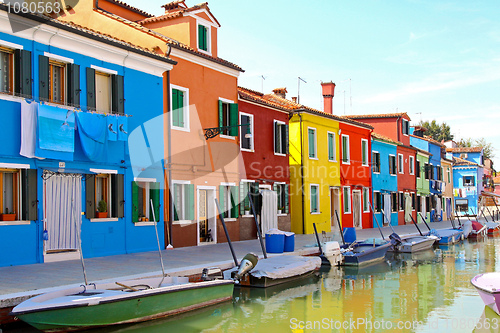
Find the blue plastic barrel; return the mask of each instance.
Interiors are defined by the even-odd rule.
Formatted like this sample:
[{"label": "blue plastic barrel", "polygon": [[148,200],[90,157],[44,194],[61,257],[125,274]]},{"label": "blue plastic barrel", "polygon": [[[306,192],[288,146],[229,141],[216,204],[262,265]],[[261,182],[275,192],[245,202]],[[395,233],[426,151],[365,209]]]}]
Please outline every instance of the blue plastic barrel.
[{"label": "blue plastic barrel", "polygon": [[430,214],[431,220],[429,221],[433,222],[436,222],[434,217],[435,213],[435,209],[432,209]]},{"label": "blue plastic barrel", "polygon": [[265,241],[266,249],[268,253],[282,253],[284,252],[285,236],[284,234],[266,234]]},{"label": "blue plastic barrel", "polygon": [[351,243],[355,241],[356,241],[356,232],[354,227],[346,227],[344,228],[343,229],[344,239],[346,243]]},{"label": "blue plastic barrel", "polygon": [[294,241],[295,233],[289,235],[285,235],[284,244],[284,252],[293,252],[294,250]]}]

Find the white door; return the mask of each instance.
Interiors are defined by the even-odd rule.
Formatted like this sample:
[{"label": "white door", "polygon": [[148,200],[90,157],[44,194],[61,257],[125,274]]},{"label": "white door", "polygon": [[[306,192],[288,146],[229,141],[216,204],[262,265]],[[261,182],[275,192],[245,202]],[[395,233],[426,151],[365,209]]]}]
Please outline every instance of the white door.
[{"label": "white door", "polygon": [[340,189],[335,187],[331,187],[330,189],[331,211],[330,219],[331,223],[331,231],[336,233],[339,229],[339,220],[341,216],[340,207]]},{"label": "white door", "polygon": [[81,189],[81,175],[77,174],[58,174],[47,172],[44,175],[46,179],[44,183],[44,227],[47,232],[47,238],[44,242],[44,262],[76,259],[79,258],[79,237],[81,225]]},{"label": "white door", "polygon": [[355,228],[362,228],[362,215],[361,208],[362,210],[361,201],[361,191],[355,190],[353,192],[353,224]]},{"label": "white door", "polygon": [[217,242],[216,207],[215,206],[215,187],[199,186],[197,190],[197,199],[198,205],[197,210],[198,232],[198,243],[199,245],[215,243]]}]

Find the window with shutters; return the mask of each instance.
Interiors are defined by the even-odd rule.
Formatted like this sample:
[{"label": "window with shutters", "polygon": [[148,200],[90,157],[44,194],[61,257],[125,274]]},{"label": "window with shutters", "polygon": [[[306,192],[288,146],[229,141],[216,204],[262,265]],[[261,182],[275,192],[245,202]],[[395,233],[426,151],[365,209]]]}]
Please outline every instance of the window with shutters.
[{"label": "window with shutters", "polygon": [[405,173],[404,172],[404,158],[402,154],[398,154],[398,172],[401,174]]},{"label": "window with shutters", "polygon": [[0,47],[0,92],[2,93],[13,94],[14,88],[14,50],[9,49],[4,47]]},{"label": "window with shutters", "polygon": [[31,60],[31,52],[23,49],[24,46],[0,40],[0,93],[14,95],[32,99],[32,85]]},{"label": "window with shutters", "polygon": [[424,167],[425,179],[430,179],[431,166],[427,163],[425,163]]},{"label": "window with shutters", "polygon": [[317,184],[311,184],[310,187],[310,213],[313,214],[318,214],[319,212],[319,199],[320,201],[319,185]]},{"label": "window with shutters", "polygon": [[116,71],[92,65],[91,67],[86,69],[87,91],[87,106],[89,110],[94,110],[101,113],[110,114],[125,114],[124,105],[125,107],[124,88],[124,78],[122,75],[118,75]]},{"label": "window with shutters", "polygon": [[351,213],[351,194],[350,187],[343,187],[343,211],[346,215],[347,214]]},{"label": "window with shutters", "polygon": [[274,153],[278,155],[284,155],[288,154],[288,126],[286,123],[274,120]]},{"label": "window with shutters", "polygon": [[252,180],[240,180],[240,214],[244,216],[249,216],[254,213],[252,213],[250,201],[248,197],[249,193],[252,194],[259,194],[259,183]]},{"label": "window with shutters", "polygon": [[234,219],[238,218],[239,214],[239,194],[238,192],[239,190],[237,185],[225,183],[219,186],[219,200],[220,208],[225,219]]},{"label": "window with shutters", "polygon": [[411,194],[412,204],[412,210],[414,211],[416,208],[416,194],[414,193]]},{"label": "window with shutters", "polygon": [[346,164],[350,164],[350,151],[349,136],[347,135],[342,135],[342,163]]},{"label": "window with shutters", "polygon": [[221,98],[219,98],[219,126],[223,127],[220,135],[227,138],[231,137],[237,137],[239,132],[239,118],[238,105],[232,101]]},{"label": "window with shutters", "polygon": [[51,59],[49,62],[49,97],[48,101],[53,103],[64,104],[66,100],[65,97],[65,89],[66,79],[65,75],[66,69],[66,64]]},{"label": "window with shutters", "polygon": [[97,219],[110,218],[114,219],[124,217],[124,196],[123,175],[121,174],[102,173],[96,174],[88,175],[86,179],[86,185],[85,189],[86,193],[86,217],[90,219]]},{"label": "window with shutters", "polygon": [[383,208],[383,204],[382,195],[380,192],[376,191],[375,190],[373,194],[374,208],[375,212],[381,212]]},{"label": "window with shutters", "polygon": [[192,184],[188,181],[173,181],[174,221],[190,221],[195,219],[195,213],[194,215],[195,205],[195,201],[194,184]]},{"label": "window with shutters", "polygon": [[318,158],[317,157],[317,150],[316,133],[316,129],[314,128],[308,128],[308,148],[309,158],[314,159]]},{"label": "window with shutters", "polygon": [[368,166],[368,162],[369,156],[368,157],[369,152],[368,147],[368,142],[366,139],[362,139],[361,142],[362,160],[362,165],[364,166]]},{"label": "window with shutters", "polygon": [[381,168],[380,161],[380,153],[376,151],[373,151],[372,154],[372,167],[373,173],[380,173]]},{"label": "window with shutters", "polygon": [[253,115],[240,112],[240,124],[242,125],[240,128],[241,133],[240,134],[240,146],[242,150],[252,152],[254,151],[254,117]]},{"label": "window with shutters", "polygon": [[132,183],[132,221],[135,222],[159,221],[160,215],[160,183],[156,182],[156,179],[149,179],[137,178]]},{"label": "window with shutters", "polygon": [[[391,192],[391,211],[393,212],[397,212],[398,206],[398,196],[396,192]],[[389,218],[388,216],[387,218]]]},{"label": "window with shutters", "polygon": [[208,53],[210,53],[210,27],[205,25],[201,24],[198,23],[198,32],[197,30],[198,36],[198,48],[200,51],[204,51]]},{"label": "window with shutters", "polygon": [[415,164],[414,162],[414,158],[413,156],[409,156],[409,171],[410,175],[414,175],[414,168]]},{"label": "window with shutters", "polygon": [[0,171],[0,223],[9,223],[9,221],[18,221],[23,220],[25,221],[37,219],[37,170],[8,168],[2,168]]},{"label": "window with shutters", "polygon": [[174,85],[171,85],[171,125],[173,129],[180,130],[189,131],[189,90],[190,89]]},{"label": "window with shutters", "polygon": [[45,52],[44,55],[39,55],[38,63],[39,67],[39,97],[41,101],[45,101],[53,103],[76,106],[79,106],[80,102],[79,98],[80,92],[80,82],[79,65],[75,65],[72,59]]},{"label": "window with shutters", "polygon": [[277,204],[278,214],[288,214],[289,212],[288,188],[288,185],[285,183],[274,183],[273,188],[274,186],[274,190],[277,194]]},{"label": "window with shutters", "polygon": [[409,135],[410,130],[409,121],[404,119],[402,119],[402,131],[403,135]]},{"label": "window with shutters", "polygon": [[396,175],[397,172],[396,167],[397,169],[396,162],[396,156],[394,155],[389,155],[389,171],[391,175]]},{"label": "window with shutters", "polygon": [[370,203],[369,188],[363,187],[363,212],[368,213],[366,212],[370,212]]},{"label": "window with shutters", "polygon": [[335,134],[331,132],[327,132],[327,137],[328,143],[327,141],[328,156],[328,160],[332,162],[336,162],[337,158],[336,153],[336,145]]},{"label": "window with shutters", "polygon": [[399,192],[398,195],[399,196],[398,201],[399,211],[403,211],[405,207],[404,208],[405,202],[404,194],[403,192]]}]

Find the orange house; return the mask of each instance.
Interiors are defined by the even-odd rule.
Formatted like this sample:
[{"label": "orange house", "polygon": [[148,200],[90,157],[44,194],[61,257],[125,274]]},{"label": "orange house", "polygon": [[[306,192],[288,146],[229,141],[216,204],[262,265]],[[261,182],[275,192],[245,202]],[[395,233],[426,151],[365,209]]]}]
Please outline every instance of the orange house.
[{"label": "orange house", "polygon": [[[80,0],[79,4],[58,19],[72,22],[129,41],[133,44],[169,56],[178,63],[169,73],[164,73],[164,119],[153,119],[142,128],[150,143],[155,142],[162,147],[162,161],[166,171],[165,178],[171,192],[171,200],[165,195],[165,220],[169,222],[165,230],[166,242],[178,247],[227,241],[218,219],[217,200],[225,216],[231,240],[239,240],[239,191],[241,155],[239,150],[238,103],[237,81],[241,68],[217,56],[217,33],[220,25],[205,2],[189,8],[184,1],[175,1],[162,6],[165,10],[165,15],[155,16],[117,0]],[[158,121],[164,121],[166,133],[147,132]]]}]

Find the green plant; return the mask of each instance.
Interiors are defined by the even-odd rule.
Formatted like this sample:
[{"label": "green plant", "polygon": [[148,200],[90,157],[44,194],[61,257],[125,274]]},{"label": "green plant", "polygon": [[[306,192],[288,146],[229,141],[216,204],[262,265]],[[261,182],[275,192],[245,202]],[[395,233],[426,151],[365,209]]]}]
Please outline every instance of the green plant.
[{"label": "green plant", "polygon": [[102,212],[107,212],[107,204],[104,200],[100,200],[98,203],[98,212],[104,213]]}]

